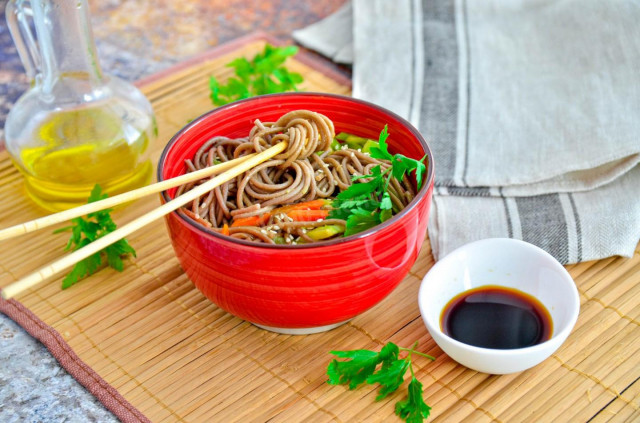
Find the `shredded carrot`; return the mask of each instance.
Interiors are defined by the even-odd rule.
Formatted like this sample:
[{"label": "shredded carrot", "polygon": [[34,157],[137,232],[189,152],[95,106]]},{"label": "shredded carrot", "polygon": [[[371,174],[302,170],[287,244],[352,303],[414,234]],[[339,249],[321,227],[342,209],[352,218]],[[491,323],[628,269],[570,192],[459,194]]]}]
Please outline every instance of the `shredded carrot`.
[{"label": "shredded carrot", "polygon": [[267,223],[269,219],[271,214],[268,212],[257,216],[252,216],[241,218],[235,219],[231,225],[231,227],[246,226],[261,226]]},{"label": "shredded carrot", "polygon": [[324,219],[329,215],[329,210],[325,210],[319,209],[321,210],[293,210],[287,213],[287,217],[288,216],[295,221],[307,222],[312,221],[316,221],[320,219]]},{"label": "shredded carrot", "polygon": [[225,223],[222,228],[221,234],[222,233],[224,235],[229,236],[230,234],[229,228],[228,224]]},{"label": "shredded carrot", "polygon": [[299,203],[287,205],[274,210],[271,213],[275,215],[279,213],[283,213],[286,214],[294,210],[319,210],[326,206],[331,204],[330,200],[320,199]]},{"label": "shredded carrot", "polygon": [[235,219],[231,225],[231,227],[246,226],[258,226],[258,223],[260,219],[260,216],[249,216],[251,217],[247,217]]},{"label": "shredded carrot", "polygon": [[271,216],[271,212],[267,212],[259,216],[260,218],[258,224],[258,226],[264,226],[269,220]]},{"label": "shredded carrot", "polygon": [[317,200],[313,200],[301,203],[293,204],[292,206],[292,210],[318,210],[320,209],[327,204],[328,201],[323,199],[315,199]]}]

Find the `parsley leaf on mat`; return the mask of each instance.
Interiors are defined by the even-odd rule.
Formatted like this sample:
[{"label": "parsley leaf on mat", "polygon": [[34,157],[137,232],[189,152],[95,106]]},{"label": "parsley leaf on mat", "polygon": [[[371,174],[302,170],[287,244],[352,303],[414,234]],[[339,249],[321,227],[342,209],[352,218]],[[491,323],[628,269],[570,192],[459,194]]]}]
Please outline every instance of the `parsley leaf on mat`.
[{"label": "parsley leaf on mat", "polygon": [[431,409],[424,401],[422,397],[422,384],[413,376],[408,388],[408,397],[406,400],[396,403],[395,413],[409,423],[419,423],[424,421],[422,420],[429,417]]},{"label": "parsley leaf on mat", "polygon": [[262,52],[257,54],[253,59],[238,58],[226,65],[235,69],[235,76],[229,78],[224,86],[213,76],[209,77],[210,97],[215,106],[220,106],[238,100],[258,95],[298,90],[297,84],[303,82],[303,77],[298,73],[290,71],[283,65],[287,58],[294,55],[298,52],[298,47],[294,46],[276,47],[267,44]]},{"label": "parsley leaf on mat", "polygon": [[[435,361],[434,357],[416,351],[417,341],[411,349],[399,347],[390,341],[378,353],[368,350],[330,351],[334,355],[348,360],[342,361],[334,359],[328,364],[327,373],[329,379],[328,383],[334,385],[348,385],[350,390],[355,389],[364,382],[371,384],[379,383],[380,387],[376,401],[383,399],[388,395],[396,391],[403,383],[407,368],[411,371],[411,380],[408,386],[408,396],[406,400],[397,402],[395,409],[396,414],[409,423],[421,422],[429,416],[431,408],[424,402],[422,394],[422,384],[416,379],[412,365],[412,354],[418,354]],[[400,351],[408,352],[407,358],[399,358]]]},{"label": "parsley leaf on mat", "polygon": [[389,343],[382,348],[380,353],[368,350],[332,351],[330,353],[338,357],[350,359],[346,361],[331,360],[327,370],[329,377],[329,383],[335,385],[344,384],[348,384],[350,389],[354,389],[359,385],[367,381],[367,378],[374,373],[378,364],[383,363],[389,366],[392,362],[397,360],[399,349],[394,343]]},{"label": "parsley leaf on mat", "polygon": [[[62,281],[62,290],[70,287],[81,279],[94,273],[102,267],[105,259],[107,265],[118,271],[123,271],[124,265],[122,258],[130,254],[136,256],[135,250],[124,238],[98,252],[75,264],[71,271]],[[71,236],[65,248],[66,251],[79,249],[89,244],[99,238],[115,230],[116,226],[110,215],[111,209],[107,209],[88,214],[86,219],[82,217],[71,219],[73,225],[58,229],[54,233],[71,230]],[[89,203],[107,198],[107,193],[103,194],[99,185],[95,185],[88,199]]]},{"label": "parsley leaf on mat", "polygon": [[397,360],[387,367],[383,366],[379,371],[371,375],[366,379],[369,384],[378,383],[382,386],[376,399],[377,400],[383,399],[389,394],[396,391],[401,386],[404,381],[404,375],[410,364],[409,360],[403,359],[401,360]]}]

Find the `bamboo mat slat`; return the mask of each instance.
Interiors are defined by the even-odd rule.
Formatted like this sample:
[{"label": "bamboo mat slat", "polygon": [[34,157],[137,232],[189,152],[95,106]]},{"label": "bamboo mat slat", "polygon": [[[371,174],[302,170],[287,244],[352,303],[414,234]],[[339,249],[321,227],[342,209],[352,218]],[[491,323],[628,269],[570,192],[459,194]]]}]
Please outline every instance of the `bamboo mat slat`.
[{"label": "bamboo mat slat", "polygon": [[[434,263],[428,238],[415,265],[403,282],[384,302],[333,331],[307,336],[286,336],[263,331],[222,311],[202,296],[185,276],[174,255],[163,222],[157,222],[128,237],[139,257],[128,262],[122,274],[106,268],[68,290],[60,291],[61,278],[51,280],[17,298],[43,321],[57,330],[76,354],[153,422],[265,421],[280,422],[303,421],[315,422],[394,421],[394,405],[406,392],[405,388],[376,403],[377,390],[369,385],[353,391],[326,384],[326,369],[332,349],[378,349],[389,340],[407,347],[419,340],[420,350],[437,357],[435,362],[418,357],[414,366],[432,410],[431,421],[523,422],[554,421],[639,421],[640,413],[640,249],[631,259],[613,258],[568,266],[581,294],[581,312],[575,329],[565,344],[549,359],[524,373],[500,376],[478,373],[456,364],[437,347],[422,322],[416,300],[420,281]],[[155,164],[164,145],[184,124],[210,109],[208,82],[210,74],[225,80],[232,72],[224,65],[237,56],[251,57],[263,48],[265,40],[257,37],[140,83],[140,87],[153,103],[160,133],[150,155]],[[44,230],[4,242],[0,251],[0,286],[5,286],[62,255],[67,235]],[[0,220],[2,228],[43,215],[25,198],[21,179],[5,152],[0,152]],[[304,90],[350,94],[350,85],[342,78],[329,74],[303,54],[289,61],[289,67],[305,76]],[[113,212],[115,219],[121,224],[159,205],[157,196]]]}]

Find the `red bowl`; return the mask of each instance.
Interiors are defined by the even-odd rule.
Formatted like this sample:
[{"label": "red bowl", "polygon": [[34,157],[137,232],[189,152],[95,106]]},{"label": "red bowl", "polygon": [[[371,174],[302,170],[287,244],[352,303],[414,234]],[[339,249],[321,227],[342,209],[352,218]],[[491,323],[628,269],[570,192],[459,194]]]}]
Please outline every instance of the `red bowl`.
[{"label": "red bowl", "polygon": [[[434,166],[431,150],[416,128],[399,116],[376,105],[349,97],[316,93],[289,93],[262,96],[236,102],[216,109],[191,122],[174,136],[165,148],[158,165],[158,181],[185,173],[184,159],[192,157],[200,146],[213,136],[243,137],[249,133],[255,119],[270,123],[291,110],[306,109],[324,114],[334,122],[336,133],[342,131],[376,139],[385,124],[389,126],[389,150],[414,158],[428,157],[428,167],[422,188],[412,202],[398,214],[377,227],[352,236],[317,244],[289,246],[257,244],[220,235],[174,212],[167,216],[166,220],[174,250],[183,268],[198,289],[216,305],[238,317],[270,330],[288,333],[311,333],[329,329],[345,322],[380,302],[402,281],[414,263],[425,238],[434,182]],[[176,189],[162,193],[162,202],[170,201]]]}]

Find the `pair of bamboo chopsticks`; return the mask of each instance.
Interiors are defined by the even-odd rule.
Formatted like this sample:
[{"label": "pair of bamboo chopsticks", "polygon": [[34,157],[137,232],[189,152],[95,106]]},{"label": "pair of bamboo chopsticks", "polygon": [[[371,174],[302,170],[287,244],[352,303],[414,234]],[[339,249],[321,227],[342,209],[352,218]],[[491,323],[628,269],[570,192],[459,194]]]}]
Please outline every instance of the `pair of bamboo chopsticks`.
[{"label": "pair of bamboo chopsticks", "polygon": [[224,183],[282,152],[287,147],[287,143],[283,141],[262,152],[250,155],[183,175],[112,197],[1,230],[0,231],[0,241],[7,239],[90,213],[124,203],[210,176],[218,174],[217,176],[110,233],[96,240],[90,244],[46,266],[14,283],[9,285],[2,290],[2,297],[8,299],[13,297],[99,251],[139,229],[209,192],[216,187]]}]

